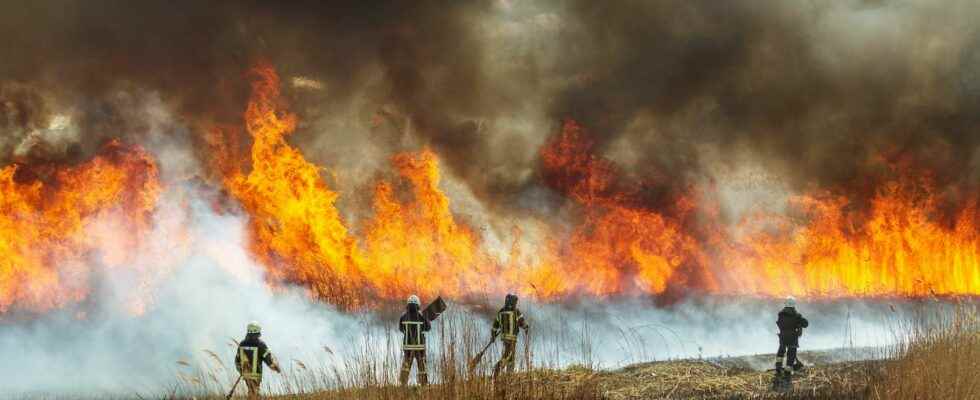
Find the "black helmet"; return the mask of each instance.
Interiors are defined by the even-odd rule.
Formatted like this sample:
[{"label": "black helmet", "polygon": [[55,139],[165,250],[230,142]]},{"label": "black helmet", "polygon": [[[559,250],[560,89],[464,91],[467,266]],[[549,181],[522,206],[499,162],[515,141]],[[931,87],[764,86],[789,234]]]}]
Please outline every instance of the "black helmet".
[{"label": "black helmet", "polygon": [[518,296],[514,294],[507,294],[505,298],[505,307],[508,308],[515,308],[517,304],[518,300]]}]

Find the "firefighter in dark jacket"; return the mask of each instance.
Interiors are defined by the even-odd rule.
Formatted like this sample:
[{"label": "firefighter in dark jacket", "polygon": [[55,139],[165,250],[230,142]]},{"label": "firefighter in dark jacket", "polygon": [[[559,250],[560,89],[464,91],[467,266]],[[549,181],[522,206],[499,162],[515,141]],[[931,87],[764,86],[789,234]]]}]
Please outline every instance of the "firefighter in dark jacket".
[{"label": "firefighter in dark jacket", "polygon": [[[804,365],[797,359],[797,350],[799,346],[799,339],[803,332],[803,329],[808,327],[808,320],[801,315],[796,309],[796,300],[792,297],[788,297],[785,302],[785,306],[778,314],[776,323],[779,329],[779,345],[777,353],[775,366],[777,375],[783,375],[784,370],[783,358],[786,357],[786,366],[791,368],[795,371],[801,371]],[[789,375],[789,370],[785,372]]]},{"label": "firefighter in dark jacket", "polygon": [[280,367],[264,342],[260,339],[261,333],[261,328],[257,322],[252,322],[247,325],[247,333],[245,339],[239,343],[235,360],[236,368],[241,375],[245,382],[249,392],[249,396],[258,396],[259,394],[262,377],[263,363],[267,365],[277,373],[281,373]]},{"label": "firefighter in dark jacket", "polygon": [[518,296],[509,293],[505,298],[505,304],[498,312],[492,328],[492,337],[500,336],[503,344],[503,353],[500,360],[496,363],[493,373],[493,379],[496,380],[502,368],[506,368],[507,373],[513,373],[515,365],[517,336],[521,329],[527,330],[529,327],[523,315],[517,307]]},{"label": "firefighter in dark jacket", "polygon": [[411,295],[407,302],[407,311],[400,317],[399,328],[403,335],[402,349],[404,354],[400,374],[400,385],[407,385],[413,362],[417,363],[417,382],[423,386],[428,384],[426,365],[426,334],[431,328],[430,323],[420,311],[420,299],[415,295]]}]

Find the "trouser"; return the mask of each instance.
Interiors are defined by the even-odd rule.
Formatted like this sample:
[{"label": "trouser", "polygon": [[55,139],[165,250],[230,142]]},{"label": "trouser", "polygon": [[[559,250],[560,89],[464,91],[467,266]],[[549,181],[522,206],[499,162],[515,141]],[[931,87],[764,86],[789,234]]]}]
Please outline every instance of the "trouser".
[{"label": "trouser", "polygon": [[500,360],[495,365],[493,373],[493,379],[497,378],[502,368],[506,368],[506,373],[513,373],[515,367],[516,345],[516,341],[502,340],[503,346],[503,352]]},{"label": "trouser", "polygon": [[777,372],[781,372],[783,367],[783,359],[786,358],[786,366],[798,371],[802,368],[802,365],[797,358],[798,342],[798,336],[783,336],[781,335],[776,357],[776,365],[775,365]]},{"label": "trouser", "polygon": [[253,378],[245,378],[244,380],[248,390],[249,397],[256,397],[260,396],[261,378],[257,379]]},{"label": "trouser", "polygon": [[424,386],[428,384],[426,365],[426,357],[425,350],[404,350],[404,354],[400,374],[400,385],[407,385],[413,362],[414,361],[417,365],[417,380],[419,384]]}]

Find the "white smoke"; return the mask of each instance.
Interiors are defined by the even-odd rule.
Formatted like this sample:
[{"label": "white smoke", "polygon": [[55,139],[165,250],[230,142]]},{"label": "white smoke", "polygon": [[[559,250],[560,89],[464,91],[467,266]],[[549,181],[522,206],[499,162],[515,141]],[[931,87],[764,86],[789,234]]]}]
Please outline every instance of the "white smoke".
[{"label": "white smoke", "polygon": [[[638,299],[609,302],[598,301],[581,304],[572,309],[557,305],[531,305],[527,313],[534,326],[533,331],[539,342],[535,351],[541,358],[541,363],[558,365],[581,364],[597,368],[612,369],[640,362],[693,358],[713,358],[775,353],[778,347],[776,317],[783,305],[779,299],[721,298],[693,298],[678,304],[665,307],[656,306],[648,300]],[[802,302],[796,307],[811,323],[801,339],[801,350],[827,350],[832,349],[859,350],[863,348],[885,346],[895,342],[899,321],[905,320],[910,305],[902,305],[894,311],[887,303],[849,300],[832,302]]]},{"label": "white smoke", "polygon": [[[311,300],[301,288],[271,288],[248,250],[247,219],[239,214],[214,211],[206,188],[176,183],[197,169],[188,144],[171,141],[184,129],[156,97],[146,96],[141,114],[149,127],[144,144],[160,163],[162,177],[168,184],[154,216],[153,229],[141,240],[139,249],[124,249],[140,255],[128,265],[93,268],[101,272],[85,278],[92,292],[85,302],[40,316],[0,320],[0,346],[4,355],[0,367],[0,397],[157,396],[196,385],[194,380],[212,380],[207,387],[226,390],[235,375],[233,368],[234,342],[242,339],[246,323],[257,320],[263,327],[263,337],[285,368],[292,372],[300,362],[312,368],[341,369],[352,357],[390,357],[395,323],[376,313],[358,316],[339,312],[328,305]],[[675,358],[773,353],[776,346],[774,321],[779,301],[715,298],[692,300],[664,308],[643,299],[606,301],[598,300],[562,305],[521,302],[532,326],[531,336],[535,365],[560,367],[577,364],[609,369],[637,362]],[[884,304],[858,303],[812,304],[802,301],[799,309],[810,318],[811,326],[802,342],[804,349],[870,346],[892,343],[889,310]],[[105,252],[114,252],[131,232],[120,231],[109,213],[101,220],[86,226],[86,233],[98,238]],[[488,314],[472,312],[461,304],[456,310],[481,319],[483,340],[489,336]],[[289,390],[284,377],[269,372],[264,383],[269,387]],[[439,357],[436,345],[442,320],[437,320],[430,347],[430,359]],[[473,198],[465,211],[481,215],[486,213]],[[448,184],[453,194],[466,191],[460,186]],[[99,264],[98,253],[89,262]],[[502,239],[494,247],[505,247]]]},{"label": "white smoke", "polygon": [[[200,370],[216,372],[220,385],[227,385],[232,372],[233,340],[240,340],[249,321],[258,321],[263,327],[263,337],[284,366],[291,367],[297,359],[309,366],[345,367],[336,363],[358,351],[373,349],[379,359],[387,355],[384,336],[368,333],[395,327],[372,315],[356,316],[341,313],[324,304],[311,301],[300,288],[271,289],[265,282],[262,267],[254,263],[246,249],[245,220],[238,215],[217,215],[204,200],[194,199],[184,209],[172,198],[164,198],[156,219],[156,228],[147,241],[152,249],[140,249],[144,255],[172,261],[146,260],[147,266],[133,266],[140,274],[121,273],[126,269],[108,270],[99,277],[93,297],[85,304],[43,316],[30,322],[0,324],[0,348],[6,349],[0,376],[6,397],[165,394]],[[774,318],[780,306],[777,301],[717,299],[692,301],[662,309],[645,300],[597,301],[571,306],[523,302],[531,327],[536,365],[560,366],[579,364],[611,369],[637,362],[674,358],[769,353],[775,351]],[[803,340],[804,349],[878,345],[890,342],[886,313],[881,306],[856,304],[810,305],[804,301],[798,308],[809,317],[812,325]],[[134,295],[151,297],[142,315],[133,315],[129,305]],[[281,376],[269,372],[265,385],[281,387]],[[222,369],[205,350],[216,352],[224,365]],[[430,345],[430,358],[438,357],[435,344]],[[326,346],[338,354],[332,358],[322,349]],[[181,245],[181,234],[193,239]],[[433,332],[432,343],[438,343],[438,332]],[[177,229],[174,220],[186,224]],[[848,337],[848,331],[861,333]]]},{"label": "white smoke", "polygon": [[[253,320],[261,323],[268,343],[278,358],[289,360],[312,347],[338,347],[347,339],[345,335],[358,323],[354,317],[342,315],[324,304],[312,304],[301,290],[288,288],[274,291],[265,284],[262,268],[253,263],[246,251],[243,220],[239,217],[215,215],[202,201],[194,201],[188,209],[190,225],[185,227],[192,239],[175,259],[175,264],[154,266],[171,269],[163,275],[129,274],[110,269],[97,278],[97,290],[87,304],[50,314],[33,321],[0,325],[0,342],[8,360],[0,369],[0,384],[7,395],[43,394],[72,395],[163,393],[178,381],[179,360],[195,366],[211,358],[204,350],[215,351],[230,369],[235,349],[228,344],[243,337],[245,324]],[[128,305],[134,294],[152,295],[143,315],[133,315]],[[179,247],[171,229],[156,230],[148,241]],[[157,226],[168,227],[168,223],[157,218]],[[151,288],[142,287],[149,276]],[[165,209],[158,214],[161,218],[169,215]]]},{"label": "white smoke", "polygon": [[[338,312],[327,305],[311,301],[300,288],[271,289],[265,282],[263,268],[253,262],[246,248],[245,221],[236,215],[217,215],[205,201],[194,200],[179,213],[169,197],[157,214],[157,228],[148,240],[158,248],[144,251],[150,257],[157,257],[172,245],[173,264],[153,267],[166,269],[144,290],[134,279],[146,279],[147,274],[126,274],[111,270],[98,277],[98,289],[88,303],[25,322],[0,325],[0,348],[7,349],[4,363],[0,363],[0,385],[10,397],[126,395],[163,395],[201,375],[197,371],[216,372],[215,387],[228,388],[234,350],[231,342],[242,338],[245,324],[252,320],[262,323],[264,340],[286,368],[294,367],[297,359],[308,366],[344,369],[343,360],[366,350],[379,359],[390,355],[391,347],[384,331],[395,326],[374,315],[354,316]],[[601,368],[614,368],[638,362],[676,358],[755,354],[775,352],[775,314],[781,306],[777,300],[695,299],[662,309],[645,300],[596,301],[573,305],[521,303],[531,325],[534,364],[557,367],[578,364]],[[861,303],[813,304],[802,302],[799,307],[812,323],[802,341],[804,350],[881,345],[892,342],[887,306]],[[152,294],[144,314],[134,316],[126,305],[134,294]],[[430,346],[430,359],[438,357],[439,325],[446,321],[437,319]],[[182,245],[170,219],[182,221],[191,242]],[[282,377],[268,372],[265,385],[283,388]],[[214,351],[222,361],[223,368],[205,351]],[[324,345],[336,353],[335,358],[324,351]],[[489,337],[489,319],[486,324],[484,336]],[[456,309],[469,314],[464,305]]]}]

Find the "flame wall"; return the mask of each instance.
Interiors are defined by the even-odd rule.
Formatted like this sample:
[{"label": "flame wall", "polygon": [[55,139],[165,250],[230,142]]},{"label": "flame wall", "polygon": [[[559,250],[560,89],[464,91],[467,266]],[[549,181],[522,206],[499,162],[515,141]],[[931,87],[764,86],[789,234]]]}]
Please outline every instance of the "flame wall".
[{"label": "flame wall", "polygon": [[623,182],[615,164],[595,154],[588,136],[575,121],[567,121],[541,149],[542,175],[548,185],[574,202],[570,206],[578,214],[570,229],[551,227],[545,243],[524,260],[512,253],[504,260],[493,255],[467,225],[455,221],[448,198],[439,187],[440,174],[437,156],[430,150],[397,154],[390,159],[400,181],[410,187],[399,197],[394,183],[382,179],[375,186],[372,217],[363,223],[363,237],[357,238],[336,207],[338,194],[329,188],[318,170],[284,139],[296,127],[296,117],[277,107],[280,80],[268,66],[255,69],[254,93],[245,115],[247,129],[254,140],[250,172],[234,172],[224,183],[252,217],[252,249],[277,279],[304,284],[317,296],[341,305],[359,305],[372,298],[394,299],[412,293],[458,297],[514,291],[540,298],[572,296],[660,295],[693,292],[728,295],[881,296],[970,295],[980,292],[980,244],[976,231],[976,204],[971,200],[952,212],[950,226],[933,220],[941,215],[931,182],[898,172],[873,195],[868,211],[845,211],[849,199],[820,193],[791,198],[789,205],[803,215],[798,223],[779,215],[757,214],[739,223],[748,233],[737,239],[700,203],[694,187],[660,211],[644,206],[637,189]]},{"label": "flame wall", "polygon": [[[464,298],[513,292],[554,301],[581,296],[641,296],[665,301],[696,295],[863,297],[980,294],[977,203],[980,178],[980,55],[971,2],[917,3],[821,2],[802,4],[697,1],[602,5],[585,1],[549,5],[501,1],[482,4],[306,3],[276,6],[257,2],[202,4],[198,2],[6,5],[0,15],[0,36],[12,38],[0,65],[0,311],[44,310],[87,301],[101,274],[167,274],[139,260],[146,246],[177,249],[194,240],[178,229],[167,243],[145,243],[151,215],[167,208],[186,183],[203,187],[217,212],[248,217],[248,252],[266,268],[271,286],[300,285],[313,296],[347,308],[368,307],[413,293]],[[108,230],[132,233],[123,240],[103,240]],[[739,178],[744,170],[763,170],[763,180]]]}]

